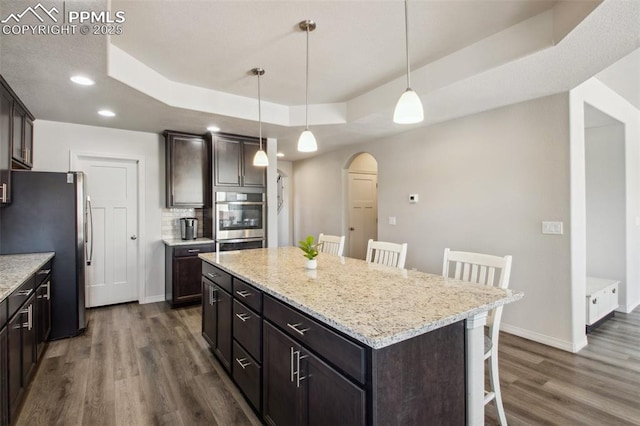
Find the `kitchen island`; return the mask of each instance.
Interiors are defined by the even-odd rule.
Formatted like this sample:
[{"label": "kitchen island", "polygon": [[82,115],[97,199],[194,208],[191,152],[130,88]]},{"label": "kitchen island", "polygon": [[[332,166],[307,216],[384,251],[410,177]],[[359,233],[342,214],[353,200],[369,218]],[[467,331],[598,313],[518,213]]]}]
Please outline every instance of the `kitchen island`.
[{"label": "kitchen island", "polygon": [[426,424],[482,424],[484,395],[483,328],[488,310],[521,299],[522,293],[476,285],[415,271],[409,271],[370,264],[360,260],[319,254],[317,270],[305,270],[303,254],[294,246],[231,252],[200,254],[203,264],[203,333],[217,356],[253,406],[268,424]]}]

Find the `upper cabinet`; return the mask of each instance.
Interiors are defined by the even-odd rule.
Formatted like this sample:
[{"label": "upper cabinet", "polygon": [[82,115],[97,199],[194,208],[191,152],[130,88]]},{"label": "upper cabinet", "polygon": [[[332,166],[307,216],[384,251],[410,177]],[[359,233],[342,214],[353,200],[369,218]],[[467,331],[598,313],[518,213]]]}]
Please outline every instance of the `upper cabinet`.
[{"label": "upper cabinet", "polygon": [[29,113],[20,105],[15,100],[13,104],[12,115],[13,130],[12,134],[13,154],[12,153],[14,168],[27,169],[32,169],[33,151],[33,120]]},{"label": "upper cabinet", "polygon": [[256,138],[252,138],[234,135],[215,134],[213,138],[214,180],[214,186],[219,187],[233,187],[256,188],[264,190],[265,184],[265,168],[253,166],[253,159],[256,153],[259,149],[259,140]]},{"label": "upper cabinet", "polygon": [[0,75],[0,205],[11,203],[11,169],[31,169],[33,154],[33,124],[34,118],[10,87],[6,81]]},{"label": "upper cabinet", "polygon": [[166,146],[166,207],[199,208],[210,205],[210,153],[209,142],[204,136],[170,131],[164,131]]}]

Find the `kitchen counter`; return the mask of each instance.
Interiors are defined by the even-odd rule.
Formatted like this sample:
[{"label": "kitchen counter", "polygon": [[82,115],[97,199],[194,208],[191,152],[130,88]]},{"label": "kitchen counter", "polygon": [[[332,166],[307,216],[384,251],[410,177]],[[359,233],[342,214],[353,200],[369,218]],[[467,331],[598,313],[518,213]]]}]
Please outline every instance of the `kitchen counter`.
[{"label": "kitchen counter", "polygon": [[523,293],[459,281],[421,272],[403,270],[368,263],[362,260],[333,256],[321,253],[318,257],[318,270],[308,270],[304,268],[305,260],[300,249],[293,247],[274,248],[199,254],[200,258],[234,275],[238,276],[268,294],[291,305],[374,349],[380,349],[445,326],[483,313],[495,307],[516,301],[523,297]]},{"label": "kitchen counter", "polygon": [[176,239],[163,239],[163,243],[167,246],[182,246],[202,244],[212,243],[216,242],[212,239],[208,238],[198,238],[194,240],[183,240],[178,238]]},{"label": "kitchen counter", "polygon": [[5,255],[0,255],[0,302],[4,300],[17,288],[21,285],[31,276],[35,273],[47,262],[54,257],[55,253],[51,252],[46,252],[42,253],[17,254]]}]

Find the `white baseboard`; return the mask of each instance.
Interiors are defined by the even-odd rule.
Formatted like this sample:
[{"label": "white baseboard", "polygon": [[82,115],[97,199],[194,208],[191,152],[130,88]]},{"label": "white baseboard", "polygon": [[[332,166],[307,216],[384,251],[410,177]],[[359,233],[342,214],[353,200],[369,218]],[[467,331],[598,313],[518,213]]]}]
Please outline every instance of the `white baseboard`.
[{"label": "white baseboard", "polygon": [[619,308],[615,310],[617,311],[621,311],[624,313],[628,314],[635,310],[639,305],[640,307],[640,301],[637,301],[637,302],[625,305],[626,306],[619,306]]},{"label": "white baseboard", "polygon": [[500,331],[501,331],[543,344],[569,352],[575,353],[587,345],[586,337],[583,342],[577,344],[534,332],[522,328],[507,324],[503,322],[500,327]]},{"label": "white baseboard", "polygon": [[158,296],[153,296],[147,297],[142,301],[140,301],[140,304],[146,304],[153,303],[164,302],[165,300],[165,296],[163,295],[156,295]]}]

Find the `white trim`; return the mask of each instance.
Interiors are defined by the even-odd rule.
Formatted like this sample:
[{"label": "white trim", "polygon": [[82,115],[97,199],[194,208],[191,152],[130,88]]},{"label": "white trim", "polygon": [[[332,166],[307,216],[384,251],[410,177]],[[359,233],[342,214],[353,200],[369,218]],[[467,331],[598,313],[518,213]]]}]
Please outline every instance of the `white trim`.
[{"label": "white trim", "polygon": [[632,312],[639,306],[640,306],[640,301],[623,306],[621,305],[617,310],[616,308],[616,312],[622,312],[626,314],[628,314]]},{"label": "white trim", "polygon": [[584,339],[577,343],[572,343],[572,342],[559,339],[538,333],[525,329],[507,324],[503,322],[500,327],[500,331],[517,336],[549,346],[570,352],[575,353],[587,346],[586,334]]},{"label": "white trim", "polygon": [[73,170],[78,167],[78,162],[81,157],[99,159],[114,159],[126,161],[136,161],[137,169],[138,186],[137,191],[138,195],[137,208],[137,233],[138,237],[137,254],[137,267],[138,277],[137,281],[138,287],[138,302],[145,300],[146,286],[145,274],[146,268],[146,237],[144,224],[146,195],[145,191],[146,185],[146,169],[144,156],[130,155],[117,155],[106,153],[69,150],[69,169]]},{"label": "white trim", "polygon": [[488,313],[484,311],[466,319],[465,325],[466,329],[465,337],[466,343],[465,347],[466,351],[466,374],[467,424],[472,426],[477,425],[484,425],[484,390],[485,386],[484,373],[484,328]]},{"label": "white trim", "polygon": [[146,304],[164,302],[165,300],[165,295],[159,295],[155,296],[150,296],[145,298],[141,301],[138,303],[142,304]]}]

